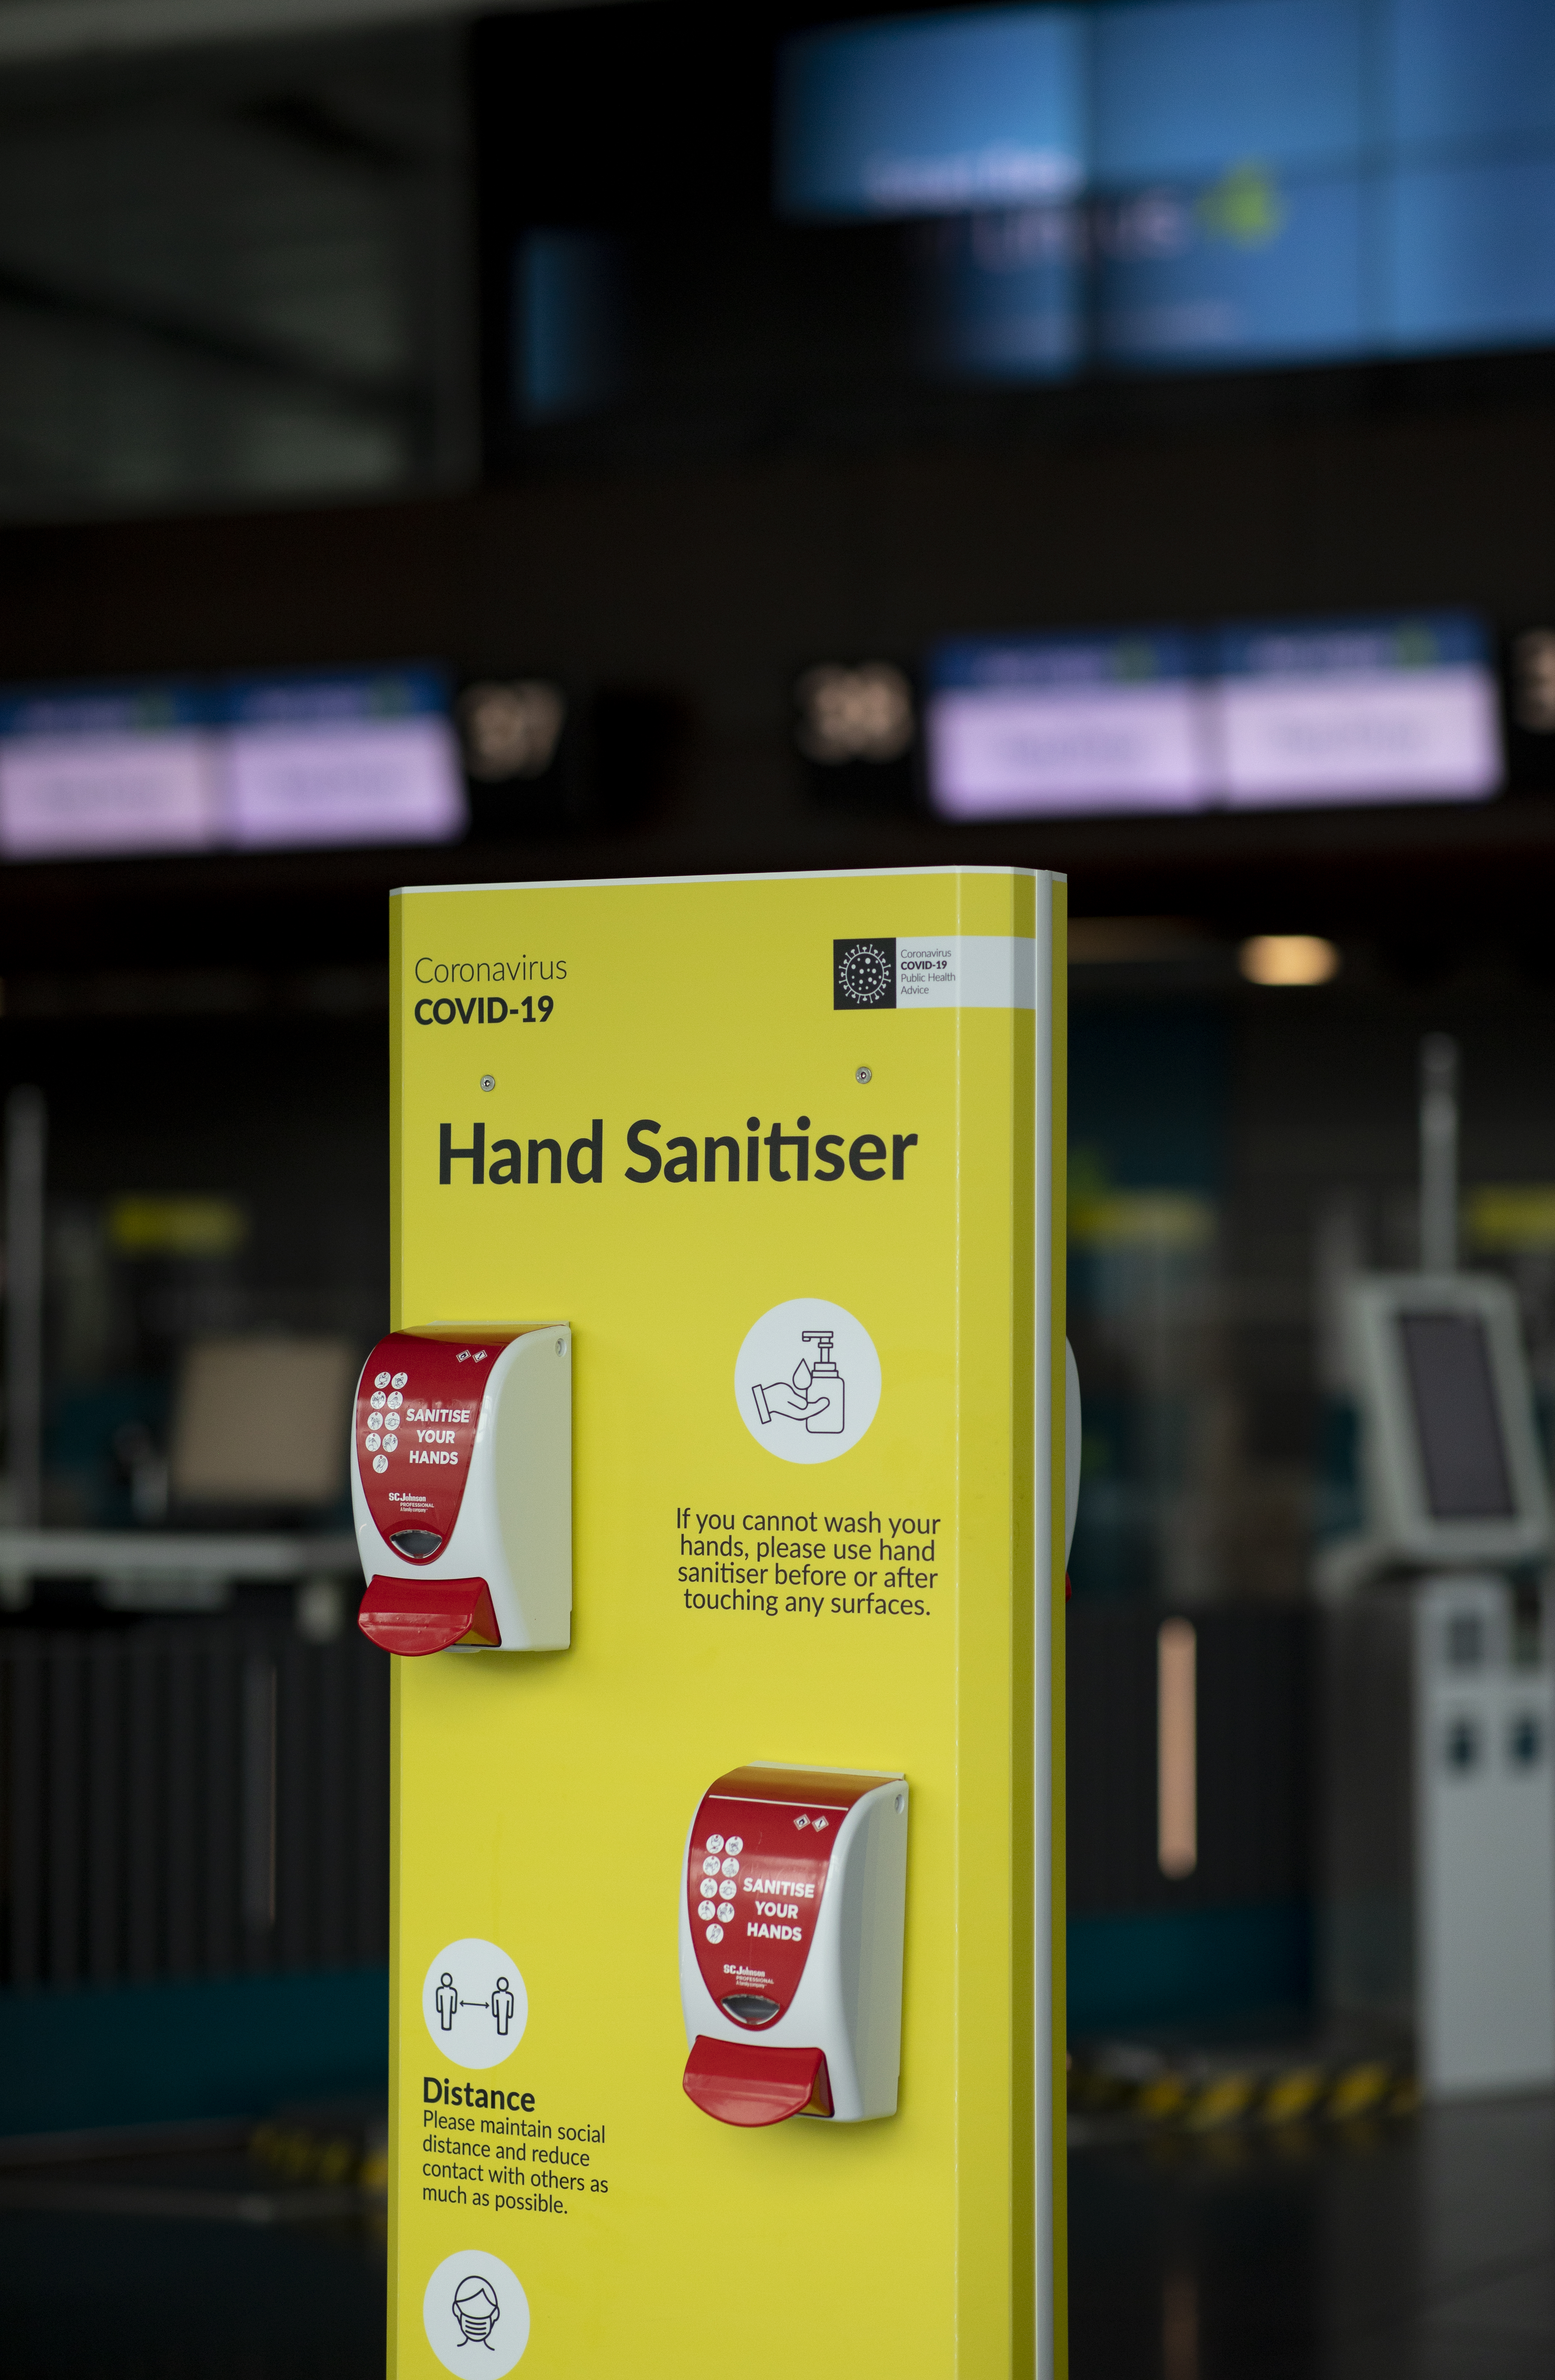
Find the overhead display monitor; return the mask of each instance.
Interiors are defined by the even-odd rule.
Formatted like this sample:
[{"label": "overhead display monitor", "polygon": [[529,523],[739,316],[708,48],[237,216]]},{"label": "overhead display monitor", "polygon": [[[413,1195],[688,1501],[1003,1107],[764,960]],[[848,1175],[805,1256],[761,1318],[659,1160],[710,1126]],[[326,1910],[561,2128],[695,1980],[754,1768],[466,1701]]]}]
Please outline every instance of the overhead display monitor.
[{"label": "overhead display monitor", "polygon": [[430,666],[238,680],[216,685],[156,684],[17,691],[0,698],[0,860],[32,861],[205,852],[448,842],[464,833],[468,812],[443,679]]},{"label": "overhead display monitor", "polygon": [[1488,636],[1480,623],[1461,613],[1226,628],[1217,640],[1215,698],[1223,799],[1235,808],[1486,798],[1497,791],[1503,773],[1498,696]]},{"label": "overhead display monitor", "polygon": [[1209,183],[1192,185],[1161,184],[1098,200],[1090,212],[1095,363],[1136,369],[1336,360],[1367,352],[1374,343],[1366,238],[1367,194],[1356,174],[1343,169],[1282,179],[1261,162],[1241,162]]},{"label": "overhead display monitor", "polygon": [[[1555,346],[1555,6],[1550,0],[1054,0],[1054,5],[902,7],[849,0],[723,12],[717,34],[717,105],[708,103],[709,17],[693,0],[657,0],[651,8],[498,7],[473,19],[471,83],[480,236],[483,452],[496,472],[605,458],[634,469],[653,456],[831,443],[840,426],[916,421],[968,435],[983,392],[1040,422],[1062,386],[1140,375],[1309,372],[1449,355],[1502,358],[1471,380],[1518,381],[1509,352]],[[1436,373],[1400,379],[1395,394],[1410,411],[1435,409],[1445,394]],[[1272,384],[1254,407],[1285,402]]]},{"label": "overhead display monitor", "polygon": [[1103,812],[1191,810],[1202,805],[1207,777],[1202,702],[1192,640],[1178,632],[1149,631],[947,643],[933,655],[929,669],[926,733],[931,800],[942,816],[961,820]]},{"label": "overhead display monitor", "polygon": [[250,680],[229,687],[225,703],[225,838],[241,849],[446,842],[464,832],[467,812],[458,757],[442,678],[431,670],[407,669],[303,678]]},{"label": "overhead display monitor", "polygon": [[926,676],[926,742],[930,805],[954,820],[1486,800],[1498,791],[1504,776],[1498,689],[1488,630],[1473,614],[1450,613],[1231,625],[1210,632],[1160,629],[946,642],[930,658]]},{"label": "overhead display monitor", "polygon": [[45,690],[0,698],[0,858],[15,860],[198,851],[218,841],[221,803],[219,761],[209,698],[195,687],[168,686]]},{"label": "overhead display monitor", "polygon": [[1282,176],[1325,170],[1357,156],[1369,133],[1366,73],[1370,0],[1126,0],[1087,13],[1094,59],[1093,178],[1103,187],[1123,188],[1164,180],[1211,181],[1237,159],[1256,158]]},{"label": "overhead display monitor", "polygon": [[1083,19],[1075,9],[990,8],[824,29],[792,39],[780,56],[777,119],[777,194],[780,212],[797,217],[937,215],[1030,203],[1076,191],[1086,174],[1087,46]]},{"label": "overhead display monitor", "polygon": [[[780,47],[775,96],[775,207],[790,220],[976,216],[986,229],[964,241],[925,245],[917,257],[925,354],[934,370],[983,378],[1040,378],[1098,366],[1135,370],[1265,365],[1555,342],[1555,13],[1541,0],[1106,0],[1100,6],[973,9],[835,25],[796,34]],[[1056,211],[1073,221],[1068,236],[1089,292],[1084,335],[1055,337],[1053,295],[1029,269],[1062,236],[1023,220]]]}]

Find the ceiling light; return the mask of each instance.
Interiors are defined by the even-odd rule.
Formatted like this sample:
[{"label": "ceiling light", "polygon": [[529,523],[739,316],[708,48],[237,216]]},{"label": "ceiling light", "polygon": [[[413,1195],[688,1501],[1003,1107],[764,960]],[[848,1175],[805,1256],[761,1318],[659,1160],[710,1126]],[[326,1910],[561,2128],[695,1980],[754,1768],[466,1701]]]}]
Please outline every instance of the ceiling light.
[{"label": "ceiling light", "polygon": [[1329,981],[1339,972],[1342,956],[1333,942],[1311,935],[1262,935],[1245,941],[1239,951],[1239,971],[1249,981],[1265,986],[1312,986]]}]

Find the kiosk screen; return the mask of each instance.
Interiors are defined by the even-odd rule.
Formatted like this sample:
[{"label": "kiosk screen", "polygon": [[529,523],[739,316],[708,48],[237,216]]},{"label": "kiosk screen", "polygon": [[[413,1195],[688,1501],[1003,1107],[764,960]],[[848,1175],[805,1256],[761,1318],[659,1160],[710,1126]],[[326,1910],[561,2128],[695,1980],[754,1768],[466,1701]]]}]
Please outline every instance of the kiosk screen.
[{"label": "kiosk screen", "polygon": [[1438,1522],[1517,1517],[1484,1321],[1478,1315],[1460,1312],[1416,1312],[1399,1315],[1399,1326],[1429,1509]]}]

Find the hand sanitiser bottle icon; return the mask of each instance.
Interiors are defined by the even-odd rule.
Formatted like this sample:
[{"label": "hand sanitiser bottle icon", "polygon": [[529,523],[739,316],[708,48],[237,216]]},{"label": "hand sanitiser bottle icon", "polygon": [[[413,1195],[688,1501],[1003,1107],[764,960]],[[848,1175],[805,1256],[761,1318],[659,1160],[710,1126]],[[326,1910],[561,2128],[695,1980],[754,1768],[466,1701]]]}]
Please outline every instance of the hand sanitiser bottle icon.
[{"label": "hand sanitiser bottle icon", "polygon": [[816,1361],[809,1368],[811,1384],[829,1399],[825,1410],[808,1418],[806,1422],[807,1434],[843,1434],[845,1425],[845,1385],[833,1359],[833,1331],[816,1330],[801,1331],[802,1341],[819,1342]]}]

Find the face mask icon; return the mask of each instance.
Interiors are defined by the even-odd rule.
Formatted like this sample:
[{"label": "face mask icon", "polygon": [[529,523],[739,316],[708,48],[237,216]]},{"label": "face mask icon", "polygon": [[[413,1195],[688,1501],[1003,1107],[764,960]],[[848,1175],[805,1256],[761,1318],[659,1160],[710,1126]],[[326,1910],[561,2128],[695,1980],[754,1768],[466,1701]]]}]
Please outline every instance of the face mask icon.
[{"label": "face mask icon", "polygon": [[459,2283],[453,2298],[453,2313],[461,2331],[463,2344],[483,2344],[491,2350],[490,2334],[500,2317],[499,2303],[491,2284],[480,2275],[471,2275]]},{"label": "face mask icon", "polygon": [[517,2275],[496,2255],[468,2246],[443,2258],[428,2277],[422,2298],[422,2323],[428,2346],[439,2367],[460,2380],[501,2380],[521,2362],[529,2343],[530,2315],[527,2295]]}]

